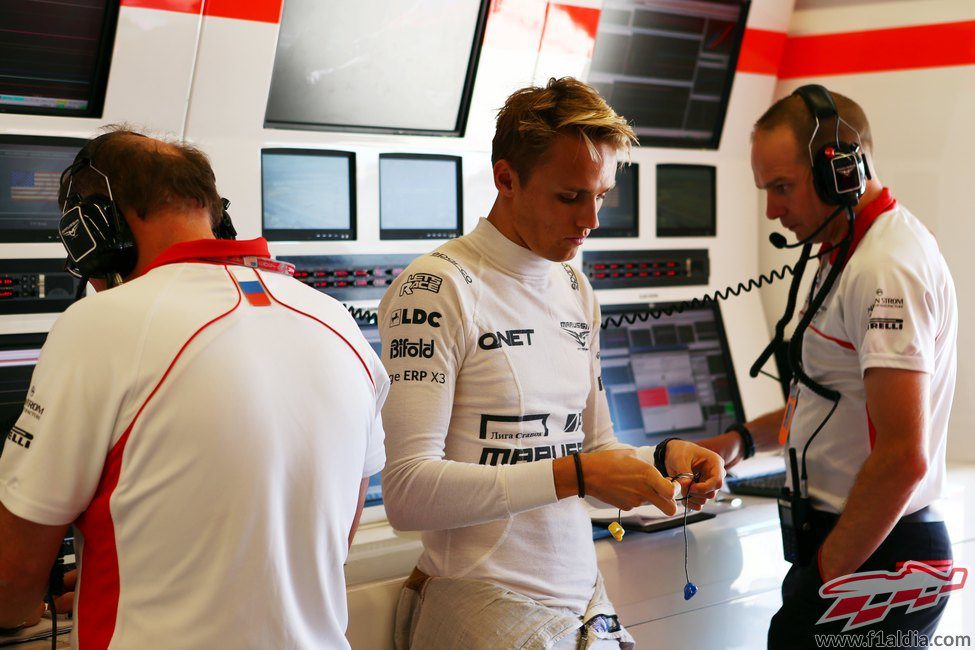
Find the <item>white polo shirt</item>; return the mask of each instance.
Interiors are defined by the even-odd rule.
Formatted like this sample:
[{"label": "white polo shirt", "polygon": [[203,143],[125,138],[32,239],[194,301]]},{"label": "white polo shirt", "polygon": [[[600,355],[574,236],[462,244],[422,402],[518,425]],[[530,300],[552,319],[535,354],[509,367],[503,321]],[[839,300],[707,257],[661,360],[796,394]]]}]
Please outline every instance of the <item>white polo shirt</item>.
[{"label": "white polo shirt", "polygon": [[384,465],[380,411],[388,386],[386,372],[342,305],[284,274],[213,261],[237,257],[269,258],[266,242],[205,240],[174,245],[141,277],[78,302],[59,318],[42,349],[24,410],[0,461],[0,500],[13,514],[44,525],[76,524],[81,533],[73,644],[86,648],[219,647],[245,648],[346,647],[347,608],[343,568],[361,480]]},{"label": "white polo shirt", "polygon": [[[815,507],[840,514],[856,477],[872,449],[875,435],[867,408],[863,376],[868,367],[897,368],[930,374],[930,393],[928,397],[929,429],[925,434],[928,472],[909,502],[905,515],[915,511],[938,499],[944,486],[947,430],[956,376],[957,307],[952,277],[931,233],[886,190],[856,217],[851,257],[805,336],[802,356],[805,372],[816,381],[843,394],[835,413],[810,445],[807,453],[808,489]],[[800,385],[796,411],[791,427],[790,446],[795,447],[801,463],[803,447],[831,409],[832,403]],[[820,284],[830,269],[828,262],[819,271]]]}]

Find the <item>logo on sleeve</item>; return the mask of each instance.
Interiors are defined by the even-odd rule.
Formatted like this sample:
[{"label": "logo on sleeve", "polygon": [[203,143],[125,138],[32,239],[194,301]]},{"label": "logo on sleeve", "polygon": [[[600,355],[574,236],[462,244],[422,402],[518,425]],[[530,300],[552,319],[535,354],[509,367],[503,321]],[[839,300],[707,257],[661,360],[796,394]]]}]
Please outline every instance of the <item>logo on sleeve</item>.
[{"label": "logo on sleeve", "polygon": [[7,438],[14,444],[21,446],[26,449],[29,449],[34,438],[33,434],[22,429],[16,426],[15,425],[7,435]]},{"label": "logo on sleeve", "polygon": [[413,341],[407,338],[393,339],[390,344],[390,359],[403,358],[423,358],[428,359],[432,357],[435,349],[435,340],[426,341],[421,338],[417,341]]},{"label": "logo on sleeve", "polygon": [[442,278],[436,275],[427,273],[412,273],[401,286],[399,296],[412,295],[414,291],[421,290],[435,293],[439,292],[442,282]]},{"label": "logo on sleeve", "polygon": [[453,265],[460,273],[466,282],[468,284],[472,284],[473,280],[463,267],[461,267],[457,261],[450,257],[438,251],[429,254],[436,258],[442,259]]},{"label": "logo on sleeve", "polygon": [[547,437],[549,433],[547,425],[548,414],[536,414],[509,416],[502,415],[482,414],[481,418],[479,439],[510,440],[540,437]]},{"label": "logo on sleeve", "polygon": [[582,429],[582,413],[572,413],[567,416],[566,423],[564,427],[564,432],[570,433],[572,432],[576,432]]},{"label": "logo on sleeve", "polygon": [[588,350],[588,338],[591,332],[589,324],[581,322],[561,322],[560,325],[563,330],[572,337],[575,342],[579,345],[579,349],[584,350]]},{"label": "logo on sleeve", "polygon": [[[867,313],[870,318],[868,324],[868,330],[903,330],[903,324],[904,322],[902,318],[893,318],[892,310],[903,310],[904,306],[904,298],[885,296],[883,290],[879,288],[876,290],[874,302],[867,309]],[[887,314],[887,317],[882,317],[876,314],[880,312]]]},{"label": "logo on sleeve", "polygon": [[440,328],[441,313],[435,311],[430,312],[417,308],[412,309],[398,309],[391,314],[389,322],[389,327],[396,327],[402,324],[428,325],[432,328]]}]

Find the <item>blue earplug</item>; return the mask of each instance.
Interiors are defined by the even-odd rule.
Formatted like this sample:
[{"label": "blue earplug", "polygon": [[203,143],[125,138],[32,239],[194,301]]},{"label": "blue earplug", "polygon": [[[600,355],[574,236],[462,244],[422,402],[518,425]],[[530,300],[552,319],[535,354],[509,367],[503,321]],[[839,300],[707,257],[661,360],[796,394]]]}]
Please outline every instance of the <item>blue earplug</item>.
[{"label": "blue earplug", "polygon": [[696,585],[692,582],[688,582],[684,588],[684,597],[685,601],[690,599],[697,593],[698,589]]}]

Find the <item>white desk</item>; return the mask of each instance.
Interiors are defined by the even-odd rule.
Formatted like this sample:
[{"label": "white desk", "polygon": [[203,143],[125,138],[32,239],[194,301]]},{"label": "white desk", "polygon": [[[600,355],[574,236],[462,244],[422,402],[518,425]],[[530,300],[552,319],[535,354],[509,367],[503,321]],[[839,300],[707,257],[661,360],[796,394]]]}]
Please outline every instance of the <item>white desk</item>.
[{"label": "white desk", "polygon": [[[744,507],[688,526],[689,574],[700,590],[690,602],[683,599],[683,538],[680,528],[647,535],[630,531],[620,543],[607,539],[596,542],[597,562],[621,619],[635,637],[639,647],[724,648],[756,649],[765,647],[768,622],[780,605],[779,587],[789,565],[782,559],[781,540],[775,503],[770,499],[744,497]],[[354,649],[391,649],[393,617],[401,584],[414,565],[420,551],[419,536],[395,534],[381,526],[369,526],[357,536],[346,568],[350,621],[347,635]],[[949,467],[949,495],[939,507],[944,515],[953,541],[956,565],[971,568],[969,585],[951,597],[937,633],[944,635],[967,634],[975,638],[975,465],[958,465]]]}]

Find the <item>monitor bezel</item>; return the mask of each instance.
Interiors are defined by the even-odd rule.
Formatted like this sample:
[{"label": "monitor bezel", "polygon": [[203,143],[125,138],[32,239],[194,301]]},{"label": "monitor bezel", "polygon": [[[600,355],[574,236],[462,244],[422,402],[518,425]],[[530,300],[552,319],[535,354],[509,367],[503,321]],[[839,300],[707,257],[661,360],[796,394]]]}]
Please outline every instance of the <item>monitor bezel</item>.
[{"label": "monitor bezel", "polygon": [[[355,152],[338,150],[298,148],[272,148],[261,148],[261,218],[262,236],[269,241],[293,242],[298,241],[353,241],[357,239],[357,199],[356,156]],[[265,174],[264,165],[267,154],[274,155],[293,155],[315,157],[346,158],[348,166],[348,189],[350,216],[348,229],[293,229],[267,228],[265,224],[266,212],[264,185]]]},{"label": "monitor bezel", "polygon": [[0,113],[24,114],[29,115],[75,117],[99,118],[103,116],[108,80],[116,36],[120,4],[111,0],[106,0],[98,47],[87,108],[83,109],[66,109],[0,104]]},{"label": "monitor bezel", "polygon": [[[658,163],[655,168],[655,230],[657,238],[694,237],[715,237],[717,233],[717,169],[716,165],[673,163]],[[700,228],[662,228],[659,212],[660,208],[660,172],[662,168],[700,169],[709,172],[710,182],[712,188],[710,205],[711,221],[710,227]]]},{"label": "monitor bezel", "polygon": [[737,70],[737,65],[743,43],[747,21],[751,6],[751,0],[740,0],[741,10],[734,34],[737,45],[729,55],[729,64],[725,79],[724,89],[719,100],[719,105],[715,127],[710,139],[704,140],[696,140],[678,137],[646,134],[640,132],[640,125],[634,126],[642,147],[719,150],[724,128],[733,85]]},{"label": "monitor bezel", "polygon": [[[463,156],[442,154],[402,153],[380,153],[379,158],[379,240],[418,240],[451,239],[458,237],[462,234],[464,213],[463,206]],[[455,163],[455,174],[457,211],[456,227],[451,229],[395,229],[383,228],[382,205],[382,159],[417,160],[447,160]]]},{"label": "monitor bezel", "polygon": [[[731,399],[735,412],[736,422],[745,422],[744,408],[731,351],[730,344],[724,324],[719,303],[714,301],[708,301],[700,305],[690,306],[680,302],[634,303],[602,306],[602,324],[606,322],[607,317],[611,317],[629,313],[645,313],[651,310],[671,309],[683,304],[683,311],[710,309],[713,315],[718,335],[719,344],[725,368],[730,370],[728,377]],[[678,430],[674,433],[686,433],[686,430]]]},{"label": "monitor bezel", "polygon": [[[24,135],[16,135],[0,134],[0,147],[7,145],[23,145],[65,147],[77,147],[79,151],[90,141],[86,139],[58,136]],[[0,225],[0,242],[7,243],[61,243],[56,220],[51,231],[35,229],[15,229],[5,228]],[[60,218],[60,211],[56,216]],[[70,162],[66,167],[70,166]]]},{"label": "monitor bezel", "polygon": [[474,31],[470,53],[455,124],[452,129],[421,129],[364,125],[268,120],[266,106],[264,128],[363,133],[463,137],[466,131],[477,71],[483,46],[485,31],[491,0],[481,0]]},{"label": "monitor bezel", "polygon": [[626,165],[628,173],[632,173],[632,196],[634,212],[633,225],[631,228],[622,227],[610,227],[602,226],[590,232],[589,237],[604,238],[612,237],[623,238],[638,238],[640,221],[639,202],[640,193],[639,184],[639,163],[631,162]]}]

